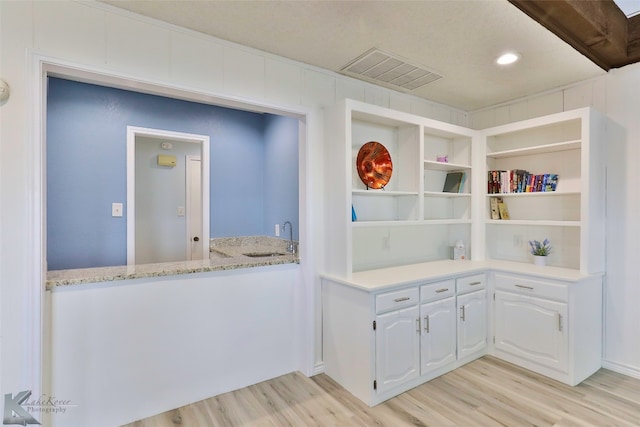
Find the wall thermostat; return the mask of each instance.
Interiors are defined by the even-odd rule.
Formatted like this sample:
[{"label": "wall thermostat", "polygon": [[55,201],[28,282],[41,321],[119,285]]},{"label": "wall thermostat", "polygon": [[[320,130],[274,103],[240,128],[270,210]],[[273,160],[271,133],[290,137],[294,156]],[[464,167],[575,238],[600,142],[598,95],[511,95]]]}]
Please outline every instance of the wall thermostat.
[{"label": "wall thermostat", "polygon": [[176,156],[168,155],[158,155],[158,165],[160,166],[171,167],[175,167],[177,163],[176,160]]}]

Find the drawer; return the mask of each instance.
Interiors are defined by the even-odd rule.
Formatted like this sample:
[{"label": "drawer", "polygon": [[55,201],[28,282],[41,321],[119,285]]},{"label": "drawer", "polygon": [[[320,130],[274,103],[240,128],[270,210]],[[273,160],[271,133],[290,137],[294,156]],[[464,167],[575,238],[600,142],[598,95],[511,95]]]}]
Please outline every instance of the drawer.
[{"label": "drawer", "polygon": [[503,290],[524,295],[528,295],[562,301],[568,301],[569,290],[568,285],[556,282],[544,280],[538,280],[523,276],[514,275],[499,273],[495,273],[495,290]]},{"label": "drawer", "polygon": [[451,296],[455,294],[455,279],[448,280],[434,283],[422,285],[420,288],[420,302],[426,302],[436,300]]},{"label": "drawer", "polygon": [[462,294],[486,288],[486,275],[483,273],[470,276],[463,277],[456,279],[456,288],[458,294]]},{"label": "drawer", "polygon": [[376,295],[375,305],[377,314],[402,308],[418,304],[418,287],[410,287],[412,288],[407,288]]}]

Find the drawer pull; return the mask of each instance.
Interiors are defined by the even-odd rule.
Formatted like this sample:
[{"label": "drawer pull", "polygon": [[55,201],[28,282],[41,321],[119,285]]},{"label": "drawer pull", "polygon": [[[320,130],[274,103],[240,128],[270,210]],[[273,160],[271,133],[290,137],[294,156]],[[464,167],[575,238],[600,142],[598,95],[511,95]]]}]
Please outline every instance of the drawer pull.
[{"label": "drawer pull", "polygon": [[395,302],[399,302],[406,301],[410,299],[410,297],[400,297],[402,298],[398,298],[394,299]]},{"label": "drawer pull", "polygon": [[439,289],[434,292],[439,293],[445,292],[449,290],[448,288],[443,288]]},{"label": "drawer pull", "polygon": [[424,317],[424,321],[425,325],[424,329],[426,333],[428,333],[430,332],[429,323],[429,317],[428,315]]},{"label": "drawer pull", "polygon": [[477,282],[473,282],[469,283],[469,286],[474,286],[482,284],[482,282],[480,281],[475,281]]},{"label": "drawer pull", "polygon": [[533,287],[524,285],[516,284],[515,285],[515,286],[523,289],[531,290],[535,289]]}]

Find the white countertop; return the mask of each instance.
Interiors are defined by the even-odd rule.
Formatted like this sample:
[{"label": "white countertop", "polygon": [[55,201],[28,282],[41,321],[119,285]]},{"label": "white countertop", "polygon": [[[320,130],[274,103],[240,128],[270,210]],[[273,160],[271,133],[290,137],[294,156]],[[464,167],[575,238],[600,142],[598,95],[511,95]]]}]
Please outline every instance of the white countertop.
[{"label": "white countertop", "polygon": [[537,266],[532,264],[504,261],[464,261],[442,260],[408,265],[384,268],[353,273],[349,278],[338,277],[330,275],[322,275],[323,278],[367,291],[376,291],[421,282],[432,281],[447,277],[478,273],[489,271],[500,271],[530,275],[571,282],[576,282],[591,276],[583,275],[577,270],[548,266]]}]

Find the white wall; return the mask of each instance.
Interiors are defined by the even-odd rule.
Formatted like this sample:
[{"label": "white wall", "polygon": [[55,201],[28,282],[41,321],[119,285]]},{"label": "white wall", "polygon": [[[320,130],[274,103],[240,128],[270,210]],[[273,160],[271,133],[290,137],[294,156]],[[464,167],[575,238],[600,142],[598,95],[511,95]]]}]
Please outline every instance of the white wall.
[{"label": "white wall", "polygon": [[602,141],[607,147],[607,171],[607,224],[604,345],[603,366],[624,373],[640,378],[640,343],[637,332],[637,326],[640,322],[640,312],[637,308],[637,303],[640,299],[640,288],[637,283],[638,269],[640,262],[640,224],[637,219],[640,212],[640,198],[638,190],[640,179],[640,120],[640,103],[640,64],[634,64],[621,69],[613,70],[606,76],[547,93],[475,112],[470,115],[470,125],[478,129],[553,113],[590,106],[609,116],[607,127],[607,141]]},{"label": "white wall", "polygon": [[169,277],[159,280],[143,279],[113,284],[59,287],[52,294],[52,395],[70,401],[75,406],[54,417],[53,425],[72,426],[114,427],[231,390],[288,373],[295,370],[294,309],[294,294],[299,265],[288,265],[245,269],[240,273],[228,271]]},{"label": "white wall", "polygon": [[[321,317],[318,272],[325,242],[320,227],[322,223],[322,108],[346,97],[465,126],[468,118],[463,111],[377,87],[332,73],[121,11],[99,3],[66,1],[25,1],[0,1],[0,78],[8,82],[13,92],[9,101],[0,107],[0,269],[1,393],[6,394],[31,389],[37,396],[41,391],[39,370],[42,344],[41,323],[43,218],[40,211],[44,193],[41,164],[43,152],[38,143],[37,111],[34,94],[38,82],[35,73],[34,54],[50,57],[52,61],[191,91],[206,95],[218,95],[289,111],[308,113],[304,126],[305,145],[301,149],[300,221],[301,268],[294,291],[295,303],[295,367],[308,374],[321,362]],[[90,288],[81,290],[88,300],[102,294],[97,290]],[[72,336],[65,335],[69,342],[57,341],[56,346],[77,345]],[[97,392],[101,384],[90,384],[89,394]],[[125,329],[123,339],[136,342]],[[145,288],[153,296],[153,280]],[[141,399],[154,400],[154,395],[145,395]],[[63,364],[54,350],[53,359]],[[53,312],[57,303],[54,297]]]}]

